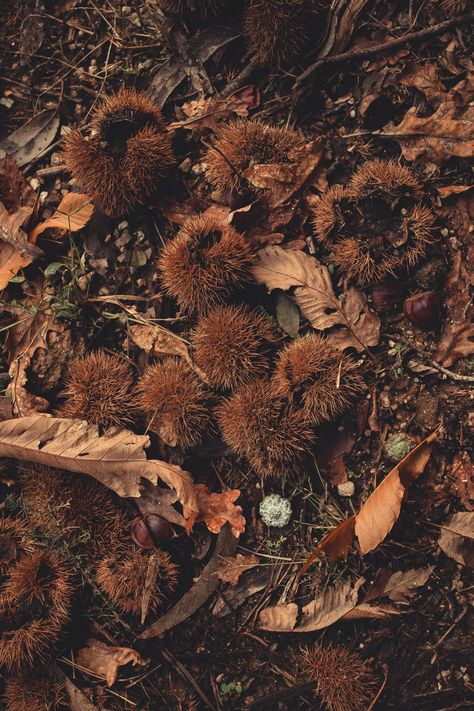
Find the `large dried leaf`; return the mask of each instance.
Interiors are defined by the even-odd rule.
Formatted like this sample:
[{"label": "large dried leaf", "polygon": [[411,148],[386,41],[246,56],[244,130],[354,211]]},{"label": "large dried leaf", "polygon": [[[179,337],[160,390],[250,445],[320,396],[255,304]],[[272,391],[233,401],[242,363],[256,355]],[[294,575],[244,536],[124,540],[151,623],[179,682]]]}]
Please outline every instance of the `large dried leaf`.
[{"label": "large dried leaf", "polygon": [[86,671],[105,679],[108,687],[112,686],[117,680],[120,667],[129,664],[143,666],[147,665],[148,661],[143,659],[137,651],[126,647],[112,646],[106,644],[99,640],[93,638],[86,641],[87,646],[79,650],[75,658],[77,663]]},{"label": "large dried leaf", "polygon": [[29,219],[32,213],[32,207],[20,207],[17,211],[10,215],[0,201],[0,289],[6,288],[11,278],[17,274],[20,269],[26,267],[37,257],[42,254],[42,250],[34,245],[34,239],[28,238],[27,234],[23,231],[22,227]]},{"label": "large dried leaf", "polygon": [[145,450],[149,445],[149,437],[142,435],[137,435],[125,429],[111,428],[101,437],[96,427],[88,424],[84,421],[38,415],[0,422],[0,457],[9,457],[23,461],[30,461],[65,470],[90,475],[122,497],[140,497],[140,478],[149,480],[155,486],[159,478],[176,491],[179,500],[189,511],[198,511],[198,503],[191,475],[179,467],[159,460],[147,460]]},{"label": "large dried leaf", "polygon": [[[435,113],[427,117],[419,117],[415,106],[409,109],[400,124],[384,129],[383,135],[394,137],[399,142],[404,158],[412,162],[422,155],[436,164],[441,165],[455,156],[462,158],[471,158],[474,151],[474,106],[472,98],[473,75],[469,74],[467,78],[455,86],[449,94],[444,94]],[[460,100],[465,103],[465,110],[460,109]]]},{"label": "large dried leaf", "polygon": [[445,525],[441,526],[441,531],[438,541],[438,545],[444,553],[462,565],[474,568],[474,512],[461,512],[453,515]]},{"label": "large dried leaf", "polygon": [[94,208],[88,196],[83,194],[69,193],[64,196],[54,214],[49,218],[34,228],[29,237],[31,241],[35,241],[38,235],[47,229],[55,229],[66,232],[75,232],[85,227],[93,213]]},{"label": "large dried leaf", "polygon": [[187,346],[182,339],[171,332],[153,324],[148,325],[132,325],[129,329],[129,333],[132,340],[138,347],[153,356],[157,357],[170,355],[183,357],[187,362],[192,363]]},{"label": "large dried leaf", "polygon": [[46,149],[54,139],[59,127],[59,118],[56,109],[47,109],[38,114],[32,119],[0,142],[0,159],[8,155],[15,160],[16,163],[20,168],[27,164]]},{"label": "large dried leaf", "polygon": [[314,328],[324,330],[337,326],[331,335],[340,349],[352,347],[360,352],[368,347],[378,345],[380,334],[380,318],[374,313],[370,311],[364,294],[354,287],[350,287],[339,300],[335,295],[328,269],[315,258],[300,251],[286,250],[278,246],[271,245],[259,251],[257,263],[253,270],[255,280],[266,285],[269,290],[278,289],[287,290],[295,286],[294,297],[302,313]]},{"label": "large dried leaf", "polygon": [[453,265],[447,278],[445,303],[447,311],[447,317],[441,335],[435,359],[444,366],[449,367],[459,359],[470,356],[474,353],[474,304],[470,295],[470,281],[472,277],[462,260],[461,252],[459,250],[453,257]]},{"label": "large dried leaf", "polygon": [[21,417],[46,412],[49,406],[49,401],[42,397],[31,394],[26,387],[28,382],[27,369],[30,367],[31,359],[29,355],[25,354],[23,356],[13,360],[9,368],[9,375],[11,379],[7,391],[11,398],[14,417]]},{"label": "large dried leaf", "polygon": [[186,506],[183,507],[183,516],[188,519],[187,527],[190,531],[195,521],[201,521],[205,522],[209,530],[214,533],[218,533],[224,524],[228,522],[231,526],[232,533],[235,537],[239,537],[245,530],[246,521],[242,513],[242,508],[233,504],[240,496],[240,490],[228,490],[221,493],[214,493],[210,492],[205,484],[195,484],[194,489],[197,499],[197,508],[190,509]]},{"label": "large dried leaf", "polygon": [[399,82],[403,85],[412,86],[422,93],[433,106],[438,106],[446,89],[440,79],[438,66],[433,63],[425,63],[423,64],[413,61],[406,63],[403,70],[398,76]]}]

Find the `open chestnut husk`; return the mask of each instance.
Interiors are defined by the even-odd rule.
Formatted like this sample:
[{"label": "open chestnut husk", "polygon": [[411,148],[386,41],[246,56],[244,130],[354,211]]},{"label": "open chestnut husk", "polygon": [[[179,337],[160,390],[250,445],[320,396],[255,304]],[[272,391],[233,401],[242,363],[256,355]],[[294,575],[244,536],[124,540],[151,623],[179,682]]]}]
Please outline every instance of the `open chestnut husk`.
[{"label": "open chestnut husk", "polygon": [[403,309],[405,314],[413,324],[422,330],[427,331],[435,330],[439,326],[441,319],[441,302],[437,293],[432,291],[428,291],[419,293],[407,298],[404,302]]},{"label": "open chestnut husk", "polygon": [[173,536],[173,527],[167,520],[156,514],[150,514],[143,518],[137,518],[132,522],[131,531],[131,538],[139,547],[147,549],[153,548],[157,544],[163,543],[169,541]]}]

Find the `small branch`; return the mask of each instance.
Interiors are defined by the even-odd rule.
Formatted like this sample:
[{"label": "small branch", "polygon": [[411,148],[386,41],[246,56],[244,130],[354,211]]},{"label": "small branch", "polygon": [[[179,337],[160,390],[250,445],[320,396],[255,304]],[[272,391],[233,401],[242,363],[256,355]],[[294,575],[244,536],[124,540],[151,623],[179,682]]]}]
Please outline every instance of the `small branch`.
[{"label": "small branch", "polygon": [[[296,686],[271,693],[257,699],[248,707],[249,711],[255,711],[258,709],[262,709],[276,706],[277,703],[281,701],[285,701],[296,696],[300,696],[308,692],[314,692],[315,688],[315,683],[310,683],[300,684]],[[312,709],[315,711],[321,707],[312,704]]]},{"label": "small branch", "polygon": [[423,29],[418,31],[412,32],[384,43],[358,50],[350,50],[343,53],[327,56],[317,60],[312,64],[301,74],[296,79],[293,85],[293,91],[299,89],[304,82],[322,65],[331,64],[368,57],[376,54],[383,53],[395,48],[423,38],[441,33],[447,30],[464,24],[468,24],[474,21],[474,12],[470,12]]},{"label": "small branch", "polygon": [[449,370],[431,359],[427,356],[420,352],[418,350],[411,342],[398,335],[387,334],[387,337],[393,341],[401,344],[415,352],[422,361],[445,376],[455,381],[470,383],[474,383],[474,376],[459,374]]}]

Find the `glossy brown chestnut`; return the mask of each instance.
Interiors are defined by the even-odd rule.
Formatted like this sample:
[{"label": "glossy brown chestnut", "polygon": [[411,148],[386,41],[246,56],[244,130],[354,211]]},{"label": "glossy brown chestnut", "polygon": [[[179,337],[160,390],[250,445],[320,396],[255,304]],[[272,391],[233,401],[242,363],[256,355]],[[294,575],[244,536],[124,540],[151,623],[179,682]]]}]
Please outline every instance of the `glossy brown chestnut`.
[{"label": "glossy brown chestnut", "polygon": [[413,295],[405,300],[403,308],[405,314],[416,326],[422,330],[427,331],[435,330],[439,325],[441,318],[441,303],[438,294],[432,291],[428,291]]},{"label": "glossy brown chestnut", "polygon": [[134,543],[140,547],[145,549],[149,549],[154,547],[154,543],[152,539],[149,531],[143,519],[141,518],[137,518],[132,522],[131,529],[131,537]]},{"label": "glossy brown chestnut", "polygon": [[140,518],[136,518],[132,523],[131,530],[131,537],[135,544],[142,548],[147,549],[153,548],[156,544],[163,543],[169,540],[173,537],[173,530],[172,526],[167,520],[156,514],[149,514],[144,519]]},{"label": "glossy brown chestnut", "polygon": [[402,303],[406,294],[406,285],[398,279],[392,278],[388,278],[376,285],[375,285],[372,291],[372,297],[375,308],[379,313],[385,312]]}]

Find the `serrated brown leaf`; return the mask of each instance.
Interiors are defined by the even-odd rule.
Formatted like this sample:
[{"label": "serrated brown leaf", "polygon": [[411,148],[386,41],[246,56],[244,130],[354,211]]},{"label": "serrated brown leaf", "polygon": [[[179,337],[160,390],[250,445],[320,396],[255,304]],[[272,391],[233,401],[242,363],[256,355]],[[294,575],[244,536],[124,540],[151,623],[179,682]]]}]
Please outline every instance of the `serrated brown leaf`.
[{"label": "serrated brown leaf", "polygon": [[240,496],[240,490],[229,490],[219,493],[210,492],[208,488],[205,484],[197,484],[193,487],[197,498],[197,508],[190,508],[185,505],[183,507],[183,516],[189,520],[186,527],[189,531],[196,521],[203,521],[212,533],[218,533],[226,522],[230,524],[233,535],[238,538],[245,530],[246,521],[242,514],[242,508],[233,504]]},{"label": "serrated brown leaf", "polygon": [[4,205],[0,201],[0,289],[5,288],[12,277],[16,275],[20,269],[26,267],[37,257],[42,254],[42,250],[35,246],[34,239],[28,237],[22,227],[30,218],[33,208],[25,206],[19,208],[13,214],[9,214]]},{"label": "serrated brown leaf", "polygon": [[462,565],[474,568],[474,512],[461,512],[453,515],[446,524],[441,526],[441,531],[438,540],[438,544],[442,551],[451,558]]},{"label": "serrated brown leaf", "polygon": [[285,250],[281,247],[271,245],[259,251],[257,264],[253,267],[253,274],[256,281],[266,285],[269,291],[276,289],[287,290],[294,287],[294,298],[302,313],[314,328],[321,330],[337,327],[330,335],[341,350],[351,347],[359,352],[378,344],[380,336],[380,318],[369,309],[365,295],[354,287],[350,287],[339,299],[335,296],[329,270],[314,257],[300,251]]},{"label": "serrated brown leaf", "polygon": [[222,581],[234,586],[238,583],[240,577],[244,572],[253,568],[260,563],[257,555],[249,555],[245,556],[241,554],[237,554],[236,557],[226,557],[221,559],[217,573],[218,576]]},{"label": "serrated brown leaf", "polygon": [[451,487],[467,511],[474,511],[474,465],[467,451],[459,451],[454,457],[451,468],[451,475],[454,480]]},{"label": "serrated brown leaf", "polygon": [[160,460],[147,460],[145,450],[150,444],[149,438],[121,428],[111,428],[101,436],[95,426],[89,425],[84,421],[38,415],[0,422],[0,456],[42,464],[64,470],[86,474],[93,477],[122,497],[141,497],[140,480],[145,479],[156,485],[159,478],[175,490],[181,504],[189,511],[198,511],[198,502],[191,475],[179,467]]},{"label": "serrated brown leaf", "polygon": [[135,650],[128,648],[108,645],[97,639],[87,639],[86,647],[79,649],[74,660],[86,671],[103,678],[106,680],[107,686],[111,687],[117,680],[120,667],[129,664],[141,666],[146,666],[149,662],[142,658],[140,654]]},{"label": "serrated brown leaf", "polygon": [[468,357],[474,353],[474,304],[470,295],[470,282],[471,276],[462,259],[461,251],[459,251],[454,255],[452,267],[448,276],[445,292],[445,302],[447,314],[435,357],[436,361],[447,368],[461,358]]},{"label": "serrated brown leaf", "polygon": [[49,218],[35,227],[32,231],[29,236],[30,241],[35,241],[38,235],[47,229],[56,229],[62,232],[75,232],[85,227],[93,213],[94,208],[88,195],[73,193],[72,192],[65,195],[53,215]]}]

